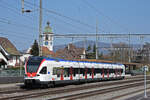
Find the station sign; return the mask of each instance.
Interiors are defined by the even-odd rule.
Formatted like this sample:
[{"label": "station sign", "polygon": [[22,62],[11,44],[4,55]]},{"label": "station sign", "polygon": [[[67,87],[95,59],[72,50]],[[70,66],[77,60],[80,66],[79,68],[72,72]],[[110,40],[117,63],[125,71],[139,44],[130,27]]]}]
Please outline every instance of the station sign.
[{"label": "station sign", "polygon": [[143,66],[142,69],[142,71],[149,71],[149,67],[147,66]]}]

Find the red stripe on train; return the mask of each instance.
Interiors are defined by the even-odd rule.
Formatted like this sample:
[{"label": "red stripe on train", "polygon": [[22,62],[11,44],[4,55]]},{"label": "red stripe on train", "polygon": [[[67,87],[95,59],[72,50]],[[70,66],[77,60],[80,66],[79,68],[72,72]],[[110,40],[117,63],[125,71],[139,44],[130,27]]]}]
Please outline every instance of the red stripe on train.
[{"label": "red stripe on train", "polygon": [[73,71],[72,70],[72,66],[70,69],[70,80],[73,80],[73,74],[72,76]]},{"label": "red stripe on train", "polygon": [[61,69],[61,75],[60,80],[64,80],[64,79],[63,75],[64,71],[65,70]]}]

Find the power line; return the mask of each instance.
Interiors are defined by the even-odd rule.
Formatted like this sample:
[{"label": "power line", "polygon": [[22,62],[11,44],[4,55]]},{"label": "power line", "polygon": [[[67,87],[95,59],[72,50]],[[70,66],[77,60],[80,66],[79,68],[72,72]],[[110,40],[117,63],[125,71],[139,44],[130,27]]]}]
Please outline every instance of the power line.
[{"label": "power line", "polygon": [[27,28],[34,30],[38,29],[37,28],[28,26],[29,25],[21,24],[16,24],[11,22],[7,20],[0,20],[1,23],[3,23],[11,25],[18,27]]},{"label": "power line", "polygon": [[[75,25],[65,21],[60,19],[48,14],[46,14],[52,18],[53,17],[54,19],[58,19],[56,20],[64,23],[69,26],[73,27],[75,30],[75,28],[78,29],[84,30],[84,29]],[[28,7],[33,8],[33,7],[29,5],[25,5]],[[39,8],[36,9],[39,10]],[[48,13],[49,13],[49,12],[48,11]]]},{"label": "power line", "polygon": [[104,15],[104,13],[103,13],[95,7],[89,3],[85,0],[82,0],[82,2],[83,2],[88,6],[98,13],[98,14],[103,16],[107,18],[108,20],[116,25],[117,25],[123,29],[123,30],[128,31],[129,31],[128,28],[125,27],[121,25],[108,16]]},{"label": "power line", "polygon": [[1,35],[4,35],[11,36],[23,39],[27,40],[25,39],[30,39],[32,38],[21,36],[13,34],[11,34],[0,32]]},{"label": "power line", "polygon": [[[23,38],[30,39],[34,37],[35,36],[32,36],[30,37],[26,35],[26,33],[18,32],[11,31],[7,29],[7,30],[0,29],[0,31],[5,31],[3,33],[5,33],[6,32],[8,35],[22,36],[20,37]],[[21,34],[25,34],[25,35],[21,35]],[[10,34],[7,33],[12,33]]]},{"label": "power line", "polygon": [[[5,4],[1,4],[0,2],[1,6],[0,7],[4,7],[13,12],[15,12],[11,14],[17,14],[22,16],[21,12],[20,14],[20,9],[17,8],[3,1],[1,1]],[[33,18],[27,15],[24,15],[23,18],[29,19],[27,20],[32,20]],[[28,17],[29,18],[27,18],[27,17]]]},{"label": "power line", "polygon": [[[3,3],[5,3],[5,7],[4,5],[1,5],[0,7],[4,7],[8,9],[10,9],[8,10],[15,12],[13,14],[17,15],[15,14],[22,15],[20,12],[19,14],[20,10],[19,9],[7,3],[3,1]],[[5,20],[0,22],[10,24],[12,24],[18,27],[22,27],[27,28],[34,30],[37,30],[37,28],[29,26],[29,25],[20,24],[18,25],[10,22],[10,20],[6,22],[3,22],[7,20],[6,18],[1,20]],[[34,19],[31,17],[26,15],[22,17],[25,18],[27,19],[30,20]],[[6,5],[7,5],[7,6],[6,7]],[[18,11],[19,10],[19,13]],[[26,16],[27,17],[25,17],[25,16]],[[32,21],[30,21],[30,22],[31,22]],[[7,23],[8,22],[10,23]]]},{"label": "power line", "polygon": [[[52,14],[55,14],[56,15],[67,19],[80,24],[86,27],[93,29],[95,29],[95,27],[91,25],[81,21],[67,16],[62,14],[55,11],[44,8],[41,8],[44,10]],[[27,3],[31,5],[33,5],[33,3],[25,1]],[[37,4],[36,7],[39,7]],[[100,31],[105,32],[103,30]]]}]

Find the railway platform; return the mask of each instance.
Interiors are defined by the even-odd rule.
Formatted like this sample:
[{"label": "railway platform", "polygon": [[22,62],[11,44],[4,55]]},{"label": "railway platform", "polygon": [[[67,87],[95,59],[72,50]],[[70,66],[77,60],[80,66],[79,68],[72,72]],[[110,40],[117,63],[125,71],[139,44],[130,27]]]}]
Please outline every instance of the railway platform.
[{"label": "railway platform", "polygon": [[144,98],[144,93],[141,93],[127,99],[125,100],[150,100],[150,89],[147,93],[147,98]]},{"label": "railway platform", "polygon": [[24,85],[22,84],[24,83],[10,83],[12,84],[8,83],[10,84],[0,84],[0,90],[8,88],[19,88]]}]

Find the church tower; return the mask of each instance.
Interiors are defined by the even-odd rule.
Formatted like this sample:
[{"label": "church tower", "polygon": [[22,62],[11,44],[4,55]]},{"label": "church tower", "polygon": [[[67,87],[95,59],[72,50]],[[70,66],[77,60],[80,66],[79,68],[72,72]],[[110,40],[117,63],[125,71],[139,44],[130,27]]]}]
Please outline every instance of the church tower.
[{"label": "church tower", "polygon": [[50,26],[50,22],[47,22],[47,25],[44,30],[43,37],[43,46],[46,47],[51,51],[53,51],[53,35],[52,30]]}]

